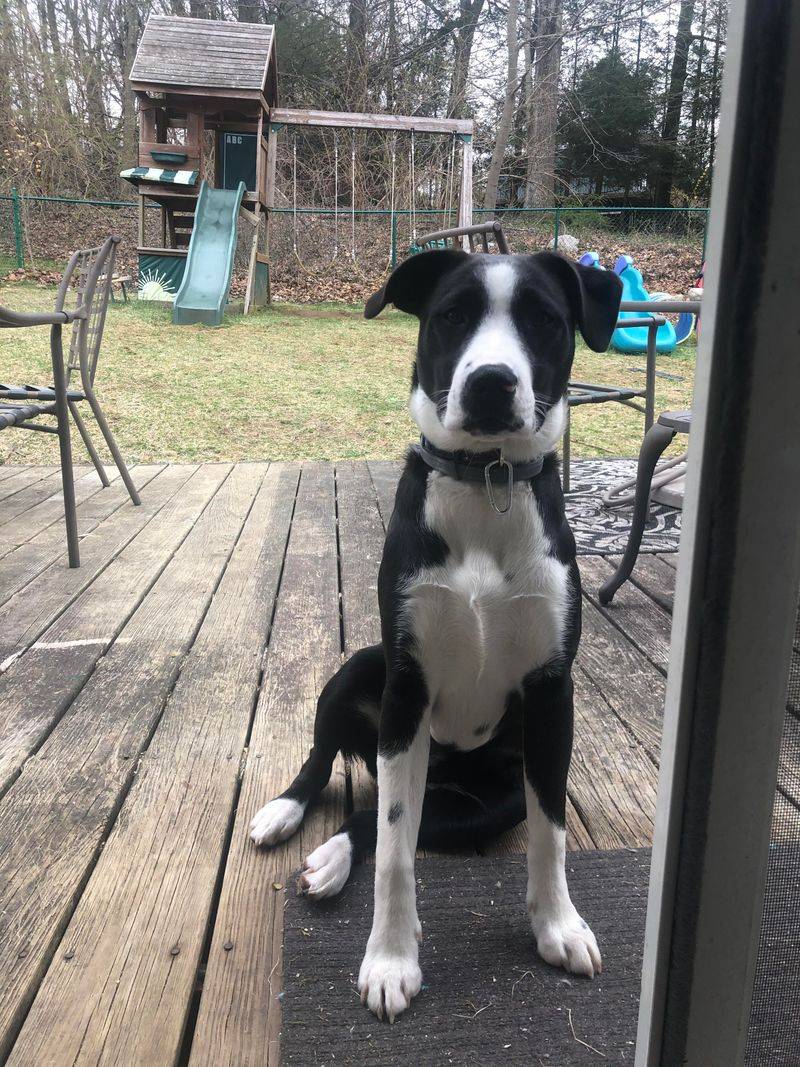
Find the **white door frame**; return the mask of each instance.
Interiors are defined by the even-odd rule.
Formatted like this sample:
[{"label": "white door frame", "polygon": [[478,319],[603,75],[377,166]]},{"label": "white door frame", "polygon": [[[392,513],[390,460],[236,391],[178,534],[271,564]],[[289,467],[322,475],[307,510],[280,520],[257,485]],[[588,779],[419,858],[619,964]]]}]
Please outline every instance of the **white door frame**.
[{"label": "white door frame", "polygon": [[683,528],[675,603],[635,1067],[735,1067],[743,1061],[760,926],[770,827],[800,573],[800,19],[800,5],[787,0],[732,0],[713,192]]}]

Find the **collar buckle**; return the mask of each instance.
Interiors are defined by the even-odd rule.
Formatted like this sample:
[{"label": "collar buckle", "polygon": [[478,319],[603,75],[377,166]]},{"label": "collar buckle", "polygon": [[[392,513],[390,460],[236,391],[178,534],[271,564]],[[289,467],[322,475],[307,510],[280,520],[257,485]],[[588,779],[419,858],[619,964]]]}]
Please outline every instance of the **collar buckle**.
[{"label": "collar buckle", "polygon": [[[513,504],[514,469],[512,464],[506,459],[501,452],[500,457],[491,461],[484,467],[484,475],[488,499],[491,506],[498,515],[510,514]],[[506,500],[505,507],[500,507],[496,501],[491,475],[494,467],[505,468],[507,477]]]}]

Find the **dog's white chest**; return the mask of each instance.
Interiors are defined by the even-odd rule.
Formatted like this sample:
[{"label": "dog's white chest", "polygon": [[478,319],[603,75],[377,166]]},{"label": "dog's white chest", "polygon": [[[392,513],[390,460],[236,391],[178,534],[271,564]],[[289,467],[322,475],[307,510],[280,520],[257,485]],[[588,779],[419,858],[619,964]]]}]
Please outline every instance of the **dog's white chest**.
[{"label": "dog's white chest", "polygon": [[416,643],[416,652],[424,672],[433,709],[431,731],[437,741],[470,750],[486,742],[504,714],[508,697],[530,671],[549,662],[561,650],[570,589],[567,568],[552,557],[534,497],[526,484],[517,485],[512,512],[499,516],[490,506],[484,488],[432,474],[429,482],[425,513],[426,524],[447,542],[449,553],[445,565],[423,569],[407,584],[405,614]]}]

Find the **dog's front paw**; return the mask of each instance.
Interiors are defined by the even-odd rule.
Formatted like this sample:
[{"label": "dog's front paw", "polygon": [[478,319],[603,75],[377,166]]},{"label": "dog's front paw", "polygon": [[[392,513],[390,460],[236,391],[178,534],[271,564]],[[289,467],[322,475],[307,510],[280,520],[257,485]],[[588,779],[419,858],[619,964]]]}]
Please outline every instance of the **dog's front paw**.
[{"label": "dog's front paw", "polygon": [[601,973],[602,969],[601,955],[594,935],[588,925],[573,908],[569,913],[556,916],[538,915],[531,908],[531,918],[539,954],[550,965],[562,967],[569,972],[591,978]]},{"label": "dog's front paw", "polygon": [[379,1019],[387,1018],[390,1023],[410,1006],[411,1000],[421,989],[422,975],[416,959],[416,939],[408,955],[391,952],[374,951],[368,946],[360,971],[358,983],[361,999]]},{"label": "dog's front paw", "polygon": [[288,839],[299,827],[304,817],[304,806],[297,801],[289,798],[278,797],[267,804],[256,813],[250,824],[250,836],[256,845],[273,845]]}]

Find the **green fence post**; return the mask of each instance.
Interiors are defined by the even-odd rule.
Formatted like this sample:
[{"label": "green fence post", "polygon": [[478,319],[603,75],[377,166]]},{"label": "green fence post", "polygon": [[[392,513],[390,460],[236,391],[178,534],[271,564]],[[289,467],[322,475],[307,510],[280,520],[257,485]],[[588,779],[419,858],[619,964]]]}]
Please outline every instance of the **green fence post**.
[{"label": "green fence post", "polygon": [[24,267],[22,224],[19,195],[16,187],[12,187],[11,191],[13,220],[15,244],[16,256],[16,264],[18,268]]},{"label": "green fence post", "polygon": [[560,209],[555,207],[554,220],[554,251],[557,251],[558,247],[560,216]]},{"label": "green fence post", "polygon": [[391,220],[391,266],[393,270],[396,267],[397,261],[397,216],[393,212]]}]

